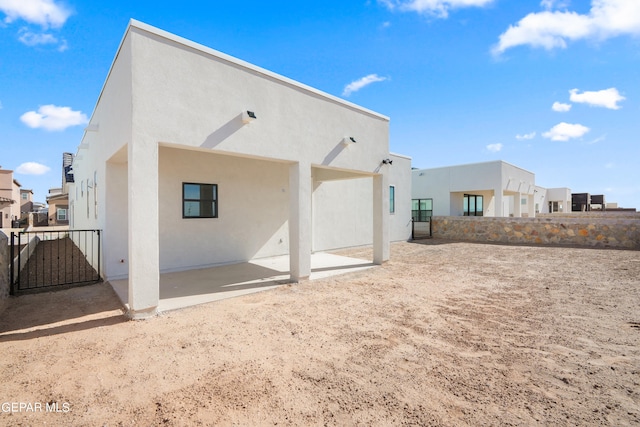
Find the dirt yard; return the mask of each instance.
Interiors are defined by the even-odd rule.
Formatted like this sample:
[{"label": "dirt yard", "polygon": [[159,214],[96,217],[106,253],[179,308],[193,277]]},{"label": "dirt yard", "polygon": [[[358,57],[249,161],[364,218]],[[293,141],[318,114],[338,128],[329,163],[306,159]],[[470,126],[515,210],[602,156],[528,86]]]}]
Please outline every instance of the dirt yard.
[{"label": "dirt yard", "polygon": [[[95,285],[53,293],[18,297],[0,317],[0,425],[190,426],[195,425],[333,425],[435,425],[458,426],[503,425],[640,425],[640,251],[484,245],[433,240],[423,244],[403,243],[392,245],[392,260],[384,266],[345,276],[307,283],[167,313],[147,321],[127,322],[122,318],[117,299],[107,285]],[[341,254],[369,257],[369,250],[351,250]]]}]

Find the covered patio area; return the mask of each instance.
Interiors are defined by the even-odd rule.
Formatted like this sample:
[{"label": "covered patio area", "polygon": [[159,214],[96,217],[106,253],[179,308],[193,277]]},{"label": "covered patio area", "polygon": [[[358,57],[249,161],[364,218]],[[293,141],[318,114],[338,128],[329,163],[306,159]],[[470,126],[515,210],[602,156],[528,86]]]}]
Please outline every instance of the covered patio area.
[{"label": "covered patio area", "polygon": [[[289,268],[289,255],[252,260],[246,263],[232,264],[200,269],[160,274],[159,287],[160,300],[158,306],[158,311],[163,312],[267,290],[291,283]],[[311,254],[311,272],[309,281],[367,269],[375,266],[374,262],[322,252]],[[129,283],[127,279],[109,281],[123,304],[127,307]]]}]

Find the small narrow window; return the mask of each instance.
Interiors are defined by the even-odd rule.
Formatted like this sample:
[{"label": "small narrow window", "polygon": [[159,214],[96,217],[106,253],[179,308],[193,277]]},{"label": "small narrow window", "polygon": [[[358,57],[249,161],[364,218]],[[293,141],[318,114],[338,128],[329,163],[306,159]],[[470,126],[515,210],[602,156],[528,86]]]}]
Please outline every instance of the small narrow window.
[{"label": "small narrow window", "polygon": [[390,212],[391,214],[395,213],[395,186],[391,186],[389,187],[390,205]]},{"label": "small narrow window", "polygon": [[66,221],[67,219],[67,209],[57,209],[57,220],[60,221]]},{"label": "small narrow window", "polygon": [[183,218],[218,218],[218,203],[217,184],[183,183]]}]

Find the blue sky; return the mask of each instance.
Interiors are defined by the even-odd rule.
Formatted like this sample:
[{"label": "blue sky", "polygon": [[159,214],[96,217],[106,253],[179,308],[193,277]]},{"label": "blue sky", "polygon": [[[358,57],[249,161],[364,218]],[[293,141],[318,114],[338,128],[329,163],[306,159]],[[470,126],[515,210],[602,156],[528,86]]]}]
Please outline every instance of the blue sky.
[{"label": "blue sky", "polygon": [[326,0],[319,2],[277,1],[172,1],[0,0],[0,166],[12,170],[24,188],[33,188],[36,201],[44,201],[48,188],[60,186],[62,152],[75,153],[130,17],[239,58],[391,117],[390,150],[413,157],[413,167],[425,168],[501,159],[536,173],[536,183],[545,187],[569,187],[574,192],[605,194],[607,201],[618,202],[621,207],[640,207],[640,0]]}]

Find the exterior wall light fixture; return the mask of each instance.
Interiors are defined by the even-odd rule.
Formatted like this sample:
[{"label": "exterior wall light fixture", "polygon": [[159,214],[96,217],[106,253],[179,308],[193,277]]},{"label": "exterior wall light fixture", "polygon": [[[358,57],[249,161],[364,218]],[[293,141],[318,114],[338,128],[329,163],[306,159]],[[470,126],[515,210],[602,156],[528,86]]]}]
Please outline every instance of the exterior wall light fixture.
[{"label": "exterior wall light fixture", "polygon": [[248,124],[255,120],[257,117],[255,113],[255,112],[247,110],[248,111],[243,111],[242,116],[242,121],[244,124]]},{"label": "exterior wall light fixture", "polygon": [[388,164],[390,165],[394,162],[391,159],[387,158],[388,159],[385,159],[381,162],[384,164]]},{"label": "exterior wall light fixture", "polygon": [[357,142],[355,138],[353,137],[344,137],[342,140],[342,144],[346,146],[353,144]]}]

